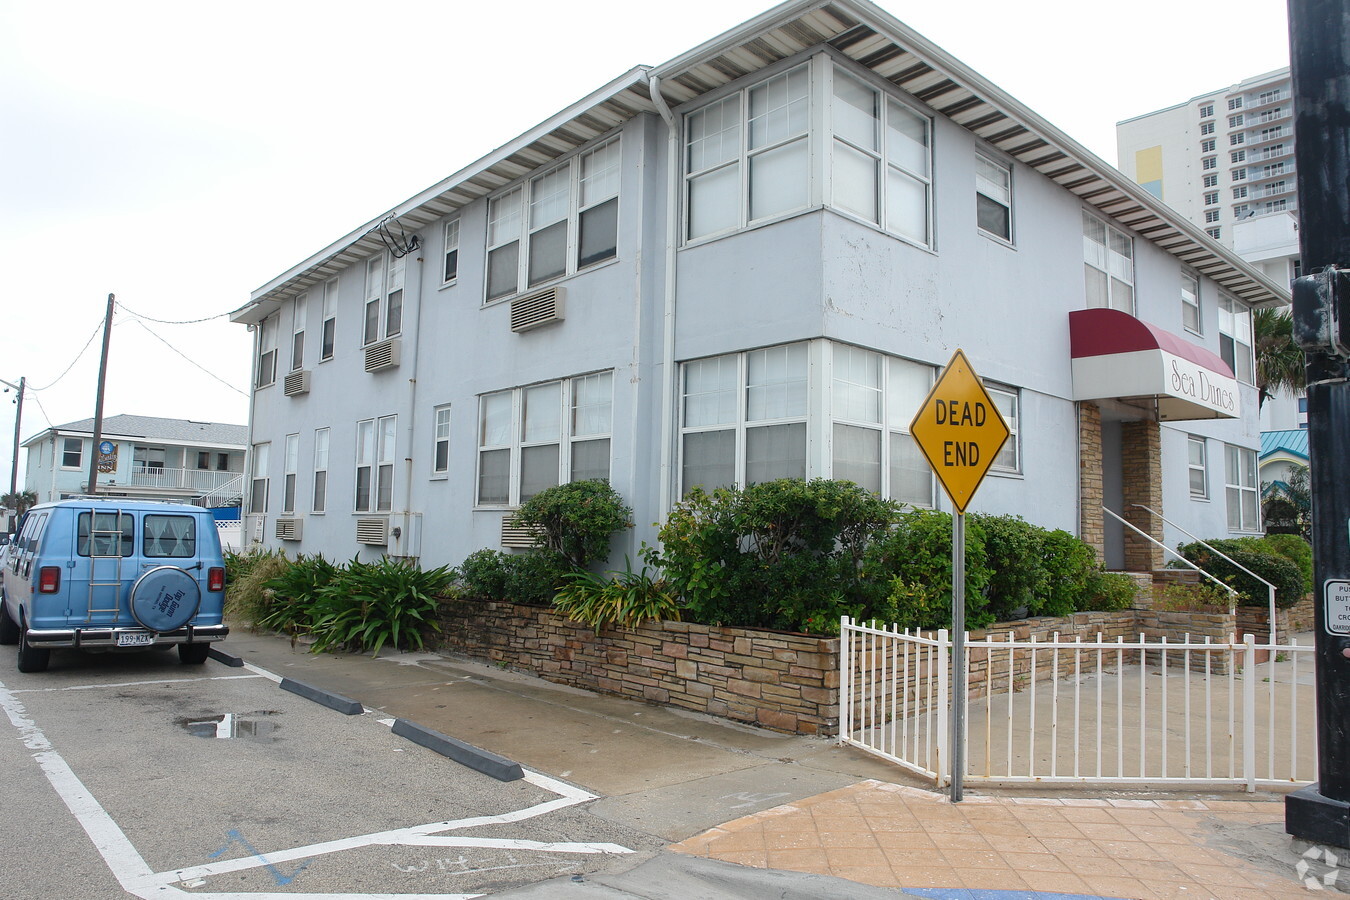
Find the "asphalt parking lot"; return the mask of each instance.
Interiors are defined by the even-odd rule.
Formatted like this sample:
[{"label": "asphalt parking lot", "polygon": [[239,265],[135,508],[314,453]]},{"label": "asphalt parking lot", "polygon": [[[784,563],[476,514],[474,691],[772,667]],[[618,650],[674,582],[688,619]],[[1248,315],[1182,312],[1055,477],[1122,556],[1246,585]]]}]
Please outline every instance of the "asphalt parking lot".
[{"label": "asphalt parking lot", "polygon": [[11,732],[0,753],[5,815],[0,818],[0,876],[9,895],[78,900],[101,897],[343,896],[461,897],[490,893],[565,875],[585,876],[629,867],[664,844],[650,834],[593,816],[584,806],[594,795],[568,784],[527,770],[524,779],[501,782],[391,733],[392,719],[371,710],[350,717],[279,688],[277,675],[255,667],[181,666],[175,654],[54,655],[50,672],[24,675],[9,669],[12,650],[0,655],[0,727]]}]

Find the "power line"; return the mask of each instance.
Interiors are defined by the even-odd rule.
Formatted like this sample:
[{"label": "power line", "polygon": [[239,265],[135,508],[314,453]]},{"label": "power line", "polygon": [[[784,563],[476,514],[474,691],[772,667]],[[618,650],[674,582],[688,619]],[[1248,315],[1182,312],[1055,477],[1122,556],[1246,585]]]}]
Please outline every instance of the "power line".
[{"label": "power line", "polygon": [[192,365],[207,375],[233,391],[247,397],[248,393],[238,388],[211,372],[189,357],[162,337],[149,328],[144,322],[137,320],[136,323],[151,335]]},{"label": "power line", "polygon": [[101,331],[103,326],[103,317],[100,317],[96,326],[82,349],[78,353],[75,358],[59,376],[49,384],[42,387],[35,387],[30,385],[26,385],[26,389],[34,392],[47,390],[53,387],[63,379],[75,366]]},{"label": "power line", "polygon": [[191,324],[197,324],[227,317],[231,312],[227,312],[203,318],[191,320],[166,320],[149,317],[132,310],[120,301],[116,301],[116,305],[134,317],[140,319],[158,324],[184,325]]}]

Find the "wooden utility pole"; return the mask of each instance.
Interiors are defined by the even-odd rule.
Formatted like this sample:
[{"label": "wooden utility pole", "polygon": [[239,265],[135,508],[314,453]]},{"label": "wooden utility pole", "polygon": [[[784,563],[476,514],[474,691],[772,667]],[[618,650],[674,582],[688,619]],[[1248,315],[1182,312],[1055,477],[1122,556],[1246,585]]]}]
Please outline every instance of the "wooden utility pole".
[{"label": "wooden utility pole", "polygon": [[115,294],[109,293],[103,332],[102,350],[98,380],[87,492],[91,496],[96,494],[99,456],[99,447],[102,437],[102,429],[106,374],[109,355],[111,331],[115,305]]}]

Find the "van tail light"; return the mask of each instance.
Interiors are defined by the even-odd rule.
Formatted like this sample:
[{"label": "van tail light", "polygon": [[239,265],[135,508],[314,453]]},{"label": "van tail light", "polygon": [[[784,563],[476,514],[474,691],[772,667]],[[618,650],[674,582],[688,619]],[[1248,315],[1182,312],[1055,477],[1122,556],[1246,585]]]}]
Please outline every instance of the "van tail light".
[{"label": "van tail light", "polygon": [[225,570],[221,567],[213,567],[208,569],[207,588],[209,592],[220,592],[224,590],[225,578]]},{"label": "van tail light", "polygon": [[56,593],[60,587],[60,568],[55,566],[47,566],[41,568],[39,574],[39,582],[38,587],[39,593],[47,594]]}]

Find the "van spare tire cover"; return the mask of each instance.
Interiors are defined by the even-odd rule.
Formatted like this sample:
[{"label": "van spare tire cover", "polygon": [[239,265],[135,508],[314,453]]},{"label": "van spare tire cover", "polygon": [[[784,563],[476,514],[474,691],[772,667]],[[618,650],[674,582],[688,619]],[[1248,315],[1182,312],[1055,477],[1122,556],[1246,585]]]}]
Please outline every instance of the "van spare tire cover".
[{"label": "van spare tire cover", "polygon": [[133,616],[143,627],[156,632],[167,632],[183,627],[196,614],[200,601],[200,589],[195,579],[183,569],[171,566],[160,566],[143,573],[132,587],[130,605]]}]

